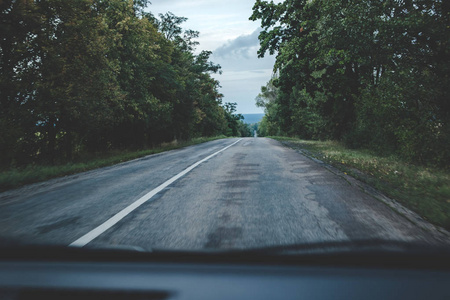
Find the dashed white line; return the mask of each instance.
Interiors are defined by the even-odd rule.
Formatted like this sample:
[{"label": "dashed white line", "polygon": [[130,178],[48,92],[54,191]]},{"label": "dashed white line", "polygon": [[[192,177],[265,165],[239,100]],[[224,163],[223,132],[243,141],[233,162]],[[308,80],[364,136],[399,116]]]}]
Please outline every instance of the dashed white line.
[{"label": "dashed white line", "polygon": [[184,170],[163,183],[134,202],[100,225],[70,244],[69,246],[82,247],[89,243],[121,220],[137,208],[149,200],[158,193],[180,178],[188,173],[202,163],[210,159],[216,155],[229,148],[237,143],[243,139],[240,139],[235,142],[210,155],[203,159],[195,163]]}]

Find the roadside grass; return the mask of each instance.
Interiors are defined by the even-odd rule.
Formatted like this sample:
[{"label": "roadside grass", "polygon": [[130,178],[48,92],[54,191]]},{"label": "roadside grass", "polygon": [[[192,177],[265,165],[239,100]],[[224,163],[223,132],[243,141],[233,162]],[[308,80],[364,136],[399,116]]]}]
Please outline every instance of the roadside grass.
[{"label": "roadside grass", "polygon": [[227,137],[225,136],[218,136],[214,137],[204,137],[191,139],[191,141],[163,143],[160,147],[136,151],[115,151],[97,156],[98,157],[83,158],[82,161],[53,166],[45,165],[33,165],[18,169],[5,170],[0,172],[0,192],[22,186],[27,184],[39,182],[58,177],[61,177],[116,164],[145,156],[197,144],[219,139]]},{"label": "roadside grass", "polygon": [[393,156],[380,156],[368,150],[347,148],[341,143],[334,141],[313,141],[282,137],[271,137],[292,148],[305,150],[312,156],[323,161],[360,180],[369,184],[417,213],[430,222],[450,230],[450,170],[426,167],[410,163]]}]

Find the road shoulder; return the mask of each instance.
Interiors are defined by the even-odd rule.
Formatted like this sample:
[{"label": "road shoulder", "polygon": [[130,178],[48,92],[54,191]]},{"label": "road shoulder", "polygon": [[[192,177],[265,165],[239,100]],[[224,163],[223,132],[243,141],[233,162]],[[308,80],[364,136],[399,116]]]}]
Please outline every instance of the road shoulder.
[{"label": "road shoulder", "polygon": [[[409,209],[370,185],[360,180],[317,158],[308,150],[300,147],[296,144],[289,143],[288,141],[278,141],[284,146],[292,149],[313,161],[329,171],[330,172],[346,180],[350,185],[360,189],[360,190],[386,205],[395,212],[420,228],[430,233],[436,239],[444,243],[450,243],[450,232],[443,228],[429,222],[415,212]],[[354,169],[355,172],[360,172],[362,176],[367,175],[359,170]]]}]

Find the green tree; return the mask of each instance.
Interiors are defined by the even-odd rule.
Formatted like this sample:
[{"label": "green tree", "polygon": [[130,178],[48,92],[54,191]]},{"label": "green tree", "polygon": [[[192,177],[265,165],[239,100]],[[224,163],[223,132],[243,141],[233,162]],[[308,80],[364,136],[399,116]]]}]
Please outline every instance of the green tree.
[{"label": "green tree", "polygon": [[263,128],[274,122],[282,134],[297,135],[307,138],[329,138],[340,139],[355,147],[366,146],[379,150],[393,151],[412,159],[437,163],[449,162],[449,156],[444,149],[449,146],[449,106],[448,101],[449,61],[449,5],[441,1],[427,0],[395,1],[349,0],[345,1],[331,0],[300,1],[286,0],[278,4],[257,0],[250,19],[261,21],[259,57],[268,52],[276,55],[275,71],[279,78],[272,83],[279,90],[275,100],[261,104],[269,108]]},{"label": "green tree", "polygon": [[4,168],[24,165],[34,162],[48,162],[53,163],[69,161],[75,156],[88,152],[107,151],[116,148],[140,148],[175,139],[188,139],[193,136],[221,134],[226,130],[227,124],[225,111],[221,105],[222,96],[218,91],[219,83],[211,77],[211,73],[220,72],[220,66],[209,61],[210,51],[194,54],[198,32],[191,30],[182,30],[180,26],[186,19],[169,13],[158,19],[144,10],[150,1],[109,0],[84,0],[14,1],[0,1],[2,20],[0,27],[2,35],[0,42],[0,125],[8,129],[0,132],[0,166]]},{"label": "green tree", "polygon": [[23,163],[27,163],[34,158],[33,153],[37,152],[36,145],[35,126],[37,119],[33,111],[36,82],[39,77],[39,57],[33,48],[40,25],[40,15],[36,4],[28,1],[10,1],[0,1],[0,12],[2,21],[0,25],[0,114],[0,157],[0,167]]},{"label": "green tree", "polygon": [[250,136],[251,134],[250,129],[242,120],[245,118],[240,114],[235,114],[236,110],[237,103],[233,102],[226,102],[223,107],[224,107],[226,120],[227,120],[228,126],[226,133],[227,136]]}]

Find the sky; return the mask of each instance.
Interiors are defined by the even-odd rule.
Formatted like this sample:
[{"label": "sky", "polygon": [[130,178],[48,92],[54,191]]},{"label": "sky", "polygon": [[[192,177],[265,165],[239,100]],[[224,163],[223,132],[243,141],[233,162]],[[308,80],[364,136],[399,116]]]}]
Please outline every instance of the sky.
[{"label": "sky", "polygon": [[259,94],[261,86],[265,85],[271,77],[275,58],[267,53],[264,58],[257,58],[257,51],[259,47],[258,35],[260,30],[260,22],[249,20],[255,0],[151,0],[151,4],[146,10],[152,12],[156,17],[160,13],[171,12],[177,16],[189,18],[183,25],[183,29],[192,29],[200,32],[196,54],[205,49],[214,52],[209,59],[214,63],[222,66],[222,75],[214,74],[213,77],[219,81],[221,86],[220,91],[224,95],[223,102],[237,102],[237,113],[247,114],[254,113],[263,113],[263,109],[255,106],[255,97]]}]

